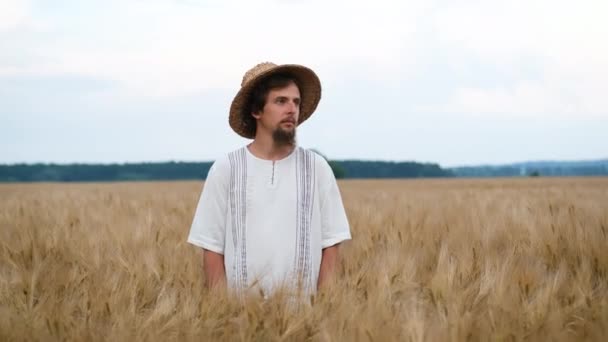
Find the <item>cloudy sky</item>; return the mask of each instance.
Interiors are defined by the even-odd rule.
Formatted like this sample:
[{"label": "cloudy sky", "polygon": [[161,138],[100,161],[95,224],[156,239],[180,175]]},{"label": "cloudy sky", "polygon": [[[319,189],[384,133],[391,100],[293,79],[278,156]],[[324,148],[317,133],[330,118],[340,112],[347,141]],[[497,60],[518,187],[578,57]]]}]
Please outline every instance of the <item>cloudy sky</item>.
[{"label": "cloudy sky", "polygon": [[123,162],[179,160],[186,161],[212,160],[248,142],[232,133],[227,122],[228,108],[246,70],[260,62],[297,63],[312,67],[322,80],[323,97],[315,115],[298,129],[300,146],[316,148],[333,159],[409,160],[438,163],[444,166],[505,163],[528,160],[564,160],[608,158],[608,0],[446,1],[431,0],[371,1],[266,0],[262,1],[212,0],[0,0],[0,163],[33,162]]}]

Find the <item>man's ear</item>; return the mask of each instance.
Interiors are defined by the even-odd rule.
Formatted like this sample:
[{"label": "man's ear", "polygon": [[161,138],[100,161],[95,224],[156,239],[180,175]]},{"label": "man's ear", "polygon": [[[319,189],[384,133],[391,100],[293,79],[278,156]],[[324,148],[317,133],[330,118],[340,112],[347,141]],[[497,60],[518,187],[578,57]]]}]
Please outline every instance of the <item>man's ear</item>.
[{"label": "man's ear", "polygon": [[261,113],[259,112],[251,112],[251,116],[255,118],[255,119],[259,119],[261,117]]}]

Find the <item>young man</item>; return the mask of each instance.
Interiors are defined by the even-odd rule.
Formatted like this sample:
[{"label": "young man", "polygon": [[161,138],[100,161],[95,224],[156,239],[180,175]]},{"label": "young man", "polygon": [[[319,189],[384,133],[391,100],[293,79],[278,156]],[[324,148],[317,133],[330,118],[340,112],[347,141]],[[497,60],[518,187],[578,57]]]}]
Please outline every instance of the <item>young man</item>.
[{"label": "young man", "polygon": [[208,286],[226,285],[240,292],[258,285],[266,294],[279,286],[293,286],[308,293],[313,293],[334,274],[338,256],[338,247],[340,243],[351,238],[349,226],[338,187],[331,169],[325,159],[313,152],[296,146],[296,127],[310,117],[320,101],[321,85],[317,76],[311,69],[298,65],[276,65],[272,63],[260,63],[247,72],[230,108],[229,123],[234,132],[254,141],[218,160],[210,168],[193,220],[187,242],[202,248],[203,269]]}]

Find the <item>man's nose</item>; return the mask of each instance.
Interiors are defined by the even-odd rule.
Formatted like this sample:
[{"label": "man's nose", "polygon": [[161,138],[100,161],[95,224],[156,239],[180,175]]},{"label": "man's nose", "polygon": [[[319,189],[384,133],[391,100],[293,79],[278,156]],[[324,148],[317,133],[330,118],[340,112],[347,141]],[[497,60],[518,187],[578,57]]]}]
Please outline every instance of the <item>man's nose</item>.
[{"label": "man's nose", "polygon": [[288,107],[289,113],[293,113],[295,114],[298,108],[298,105],[293,101],[289,101],[289,109]]}]

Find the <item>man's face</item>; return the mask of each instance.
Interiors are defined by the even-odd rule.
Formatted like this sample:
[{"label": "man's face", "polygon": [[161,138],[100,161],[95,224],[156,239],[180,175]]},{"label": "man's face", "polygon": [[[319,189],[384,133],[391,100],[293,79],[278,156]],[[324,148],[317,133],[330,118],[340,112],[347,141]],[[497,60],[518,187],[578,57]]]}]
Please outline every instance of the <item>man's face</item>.
[{"label": "man's face", "polygon": [[257,120],[257,130],[261,130],[261,134],[268,134],[272,136],[274,141],[280,145],[295,143],[295,138],[300,109],[300,93],[296,84],[292,82],[287,87],[270,90],[267,96],[266,103],[262,111],[254,114],[254,116]]}]

